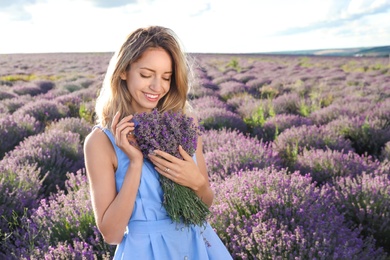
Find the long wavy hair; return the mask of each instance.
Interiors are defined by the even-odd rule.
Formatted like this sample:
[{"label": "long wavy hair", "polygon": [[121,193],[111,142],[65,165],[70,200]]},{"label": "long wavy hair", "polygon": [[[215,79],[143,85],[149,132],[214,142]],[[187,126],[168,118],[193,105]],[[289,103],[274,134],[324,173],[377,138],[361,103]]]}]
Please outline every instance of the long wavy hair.
[{"label": "long wavy hair", "polygon": [[172,111],[176,112],[180,111],[185,113],[188,106],[187,97],[190,87],[190,79],[191,71],[187,57],[183,50],[177,37],[171,29],[159,26],[153,26],[145,28],[139,28],[130,34],[117,52],[113,56],[110,61],[100,92],[96,101],[96,105],[95,110],[97,118],[97,123],[110,129],[114,115],[118,110],[121,114],[121,118],[135,112],[131,110],[132,98],[127,88],[126,81],[121,79],[120,75],[130,69],[130,65],[140,59],[143,53],[150,48],[163,48],[170,56],[172,60],[172,71],[173,71],[170,89],[167,94],[157,103],[157,109],[162,112],[167,111]]}]

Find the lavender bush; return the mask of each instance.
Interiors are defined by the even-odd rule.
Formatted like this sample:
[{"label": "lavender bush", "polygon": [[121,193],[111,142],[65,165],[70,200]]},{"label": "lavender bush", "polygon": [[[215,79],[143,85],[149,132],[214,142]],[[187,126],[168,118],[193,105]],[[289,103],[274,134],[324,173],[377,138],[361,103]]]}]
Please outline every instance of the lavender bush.
[{"label": "lavender bush", "polygon": [[237,130],[229,130],[224,129],[220,130],[210,130],[204,133],[203,137],[205,154],[204,154],[207,167],[208,167],[210,179],[214,182],[219,182],[229,176],[234,174],[242,169],[264,168],[270,166],[281,167],[281,161],[276,152],[271,149],[270,145],[245,135]]},{"label": "lavender bush", "polygon": [[222,74],[222,75],[219,76],[212,79],[212,83],[219,86],[222,83],[227,82],[233,79],[232,78],[231,76]]},{"label": "lavender bush", "polygon": [[8,113],[11,114],[28,103],[32,101],[32,97],[30,96],[19,96],[21,97],[17,97],[8,99],[2,101],[3,106],[7,108]]},{"label": "lavender bush", "polygon": [[386,143],[383,148],[381,154],[381,160],[385,161],[386,160],[390,162],[390,141]]},{"label": "lavender bush", "polygon": [[219,98],[215,96],[207,96],[192,100],[191,101],[191,107],[192,105],[195,111],[210,110],[217,108],[223,109],[226,110],[230,110],[230,107],[224,101]]},{"label": "lavender bush", "polygon": [[243,171],[220,183],[214,184],[213,189],[217,191],[214,204],[212,208],[213,218],[209,221],[218,230],[218,234],[225,243],[235,259],[370,259],[375,258],[384,260],[385,256],[382,250],[376,250],[372,242],[368,240],[364,241],[359,236],[359,230],[349,229],[344,222],[344,218],[334,207],[331,199],[333,195],[330,189],[320,190],[311,184],[310,177],[300,175],[296,173],[290,174],[283,170],[279,171],[271,168],[261,170]]},{"label": "lavender bush", "polygon": [[299,115],[300,113],[301,102],[301,97],[296,93],[291,93],[287,94],[288,93],[281,95],[276,98],[272,101],[273,107],[276,114],[284,114],[282,113],[290,114],[294,114]]},{"label": "lavender bush", "polygon": [[217,96],[217,94],[214,90],[200,86],[196,86],[192,88],[191,87],[189,94],[188,93],[188,98],[191,100],[200,98],[204,97]]},{"label": "lavender bush", "polygon": [[247,91],[247,86],[244,84],[240,82],[234,81],[228,81],[224,82],[219,85],[220,87],[219,95],[225,100],[227,100],[231,98],[233,96],[238,94],[243,93]]},{"label": "lavender bush", "polygon": [[315,149],[311,150],[305,150],[300,154],[298,154],[296,163],[292,168],[293,170],[297,170],[303,175],[310,174],[313,180],[319,185],[327,183],[332,183],[340,177],[346,177],[348,176],[352,178],[360,175],[365,172],[372,172],[381,168],[380,167],[381,163],[370,156],[359,155],[354,152],[350,151],[346,153],[339,151],[328,149],[325,150],[321,149]]},{"label": "lavender bush", "polygon": [[327,125],[335,131],[335,132],[341,134],[347,139],[351,140],[352,147],[354,148],[357,153],[361,154],[368,153],[369,155],[378,156],[386,142],[390,141],[390,126],[386,120],[377,118],[363,118],[359,116],[358,117],[348,118],[343,118],[333,121]]},{"label": "lavender bush", "polygon": [[377,246],[382,247],[388,252],[390,252],[390,199],[390,183],[389,172],[383,174],[373,171],[371,172],[363,173],[353,178],[348,176],[339,180],[334,186],[335,194],[335,204],[344,215],[352,224],[352,226],[357,226],[362,227],[362,235],[365,237],[373,236],[376,240]]},{"label": "lavender bush", "polygon": [[253,129],[253,134],[259,138],[265,141],[272,141],[281,133],[285,130],[290,128],[294,126],[294,127],[298,127],[304,125],[311,125],[313,124],[311,120],[307,118],[303,117],[299,115],[289,114],[278,114],[273,117],[268,118],[262,125]]},{"label": "lavender bush", "polygon": [[55,83],[51,81],[43,80],[41,81],[39,81],[35,82],[35,85],[43,92],[41,93],[46,93],[51,90],[55,87]]},{"label": "lavender bush", "polygon": [[8,110],[5,106],[4,104],[0,103],[0,116],[6,116],[8,114]]},{"label": "lavender bush", "polygon": [[29,115],[37,119],[41,123],[42,127],[44,127],[49,124],[53,121],[67,116],[69,111],[67,107],[64,106],[53,101],[45,100],[37,100],[37,101],[29,103],[18,109],[14,114],[19,116],[22,115]]},{"label": "lavender bush", "polygon": [[27,84],[29,85],[21,85],[13,86],[11,90],[19,96],[26,95],[35,96],[44,92],[38,87],[39,86],[33,85]]},{"label": "lavender bush", "polygon": [[[368,110],[367,110],[362,114],[366,117],[371,118],[376,118],[382,121],[384,121],[384,125],[389,126],[390,124],[390,94],[386,94],[389,96],[387,98],[383,98],[383,102],[378,102],[372,109]],[[379,94],[385,95],[385,93],[389,93],[390,92],[390,88],[384,91],[386,91],[387,92],[382,92]]]},{"label": "lavender bush", "polygon": [[196,115],[200,123],[206,130],[215,129],[220,129],[224,128],[241,130],[240,131],[245,133],[247,126],[240,116],[233,112],[224,109],[218,108],[206,110],[197,110]]},{"label": "lavender bush", "polygon": [[58,131],[51,131],[32,136],[26,139],[18,145],[15,149],[8,153],[4,157],[2,161],[0,161],[0,166],[7,167],[14,165],[36,164],[40,169],[41,177],[44,181],[42,193],[46,195],[57,190],[56,186],[63,188],[67,172],[75,172],[79,169],[81,169],[84,162],[82,148],[80,142],[79,134],[75,133]]},{"label": "lavender bush", "polygon": [[359,103],[358,102],[352,105],[351,104],[351,103],[346,102],[346,105],[339,104],[335,103],[330,105],[329,106],[316,111],[310,114],[309,118],[311,119],[317,124],[321,125],[326,124],[334,120],[341,118],[355,117],[361,114],[363,109],[366,110],[366,108],[365,104]]},{"label": "lavender bush", "polygon": [[76,82],[69,82],[71,83],[67,83],[62,86],[61,85],[62,89],[63,89],[71,93],[82,89],[84,88],[79,84]]},{"label": "lavender bush", "polygon": [[89,193],[89,187],[85,171],[79,171],[75,174],[68,172],[65,184],[65,190],[60,190],[46,199],[41,200],[39,207],[34,211],[28,220],[29,226],[35,227],[34,230],[28,230],[26,225],[19,231],[21,236],[31,236],[35,232],[36,238],[33,242],[33,245],[26,245],[26,248],[30,248],[30,252],[18,252],[24,254],[24,257],[30,257],[35,259],[50,258],[58,259],[57,257],[77,259],[95,259],[109,256],[113,254],[115,247],[109,246],[105,244],[96,226]]},{"label": "lavender bush", "polygon": [[31,135],[38,133],[40,127],[39,123],[35,118],[28,115],[8,115],[0,119],[0,160],[4,155],[4,154],[12,149],[21,141],[25,138]]},{"label": "lavender bush", "polygon": [[295,162],[297,158],[298,154],[302,153],[304,149],[330,149],[338,151],[345,151],[343,152],[353,151],[350,141],[345,139],[340,135],[339,135],[327,128],[322,126],[314,126],[316,125],[309,126],[303,125],[299,127],[293,127],[284,131],[284,132],[279,135],[273,144],[274,149],[279,152],[280,156],[284,161],[286,165],[291,167]]},{"label": "lavender bush", "polygon": [[[16,97],[17,95],[13,93],[9,90],[0,90],[0,100],[2,101],[6,99],[10,99]],[[3,89],[3,86],[2,87]]]},{"label": "lavender bush", "polygon": [[[95,251],[93,247],[87,243],[81,241],[77,241],[70,242],[64,241],[66,242],[58,242],[57,245],[49,247],[44,255],[38,253],[38,255],[47,259],[68,259],[66,258],[75,259],[94,259],[98,258]],[[110,255],[105,253],[104,252],[101,259],[110,259]]]},{"label": "lavender bush", "polygon": [[233,76],[233,78],[245,84],[247,82],[251,80],[256,79],[256,75],[255,75],[251,73],[238,73]]},{"label": "lavender bush", "polygon": [[15,235],[15,230],[19,229],[20,221],[25,214],[27,209],[31,209],[37,207],[38,201],[41,197],[39,192],[43,183],[39,178],[40,172],[36,165],[13,165],[0,166],[0,236],[0,256],[3,255],[2,259],[7,259],[11,252],[13,252],[18,245],[19,241],[18,236]]},{"label": "lavender bush", "polygon": [[[382,259],[381,245],[388,254],[388,195],[386,177],[390,171],[388,136],[390,121],[390,72],[387,58],[373,57],[353,57],[245,55],[194,54],[194,65],[197,78],[189,95],[195,110],[210,129],[203,134],[205,156],[210,167],[226,171],[226,177],[212,180],[216,196],[216,205],[236,205],[219,216],[215,213],[216,229],[237,259]],[[74,172],[82,166],[82,154],[79,150],[88,127],[95,124],[94,102],[112,53],[58,54],[23,54],[1,55],[0,82],[1,148],[5,158],[0,161],[0,196],[2,215],[0,222],[0,259],[109,259],[114,250],[103,242],[94,225],[77,226],[92,220],[63,205],[70,205],[74,208],[90,207],[89,200],[65,203],[61,195],[75,192],[64,187],[65,172]],[[52,192],[45,192],[47,185],[58,181],[62,184],[62,192],[53,187]],[[41,197],[44,202],[39,207],[46,217],[39,221],[35,214]],[[66,216],[70,221],[54,221],[57,208],[60,215]],[[68,154],[58,152],[62,147],[78,147]],[[298,168],[301,174],[310,173],[312,178],[290,173]],[[35,160],[20,160],[22,151]],[[215,178],[220,170],[209,170],[210,177]],[[344,215],[344,224],[332,204]],[[83,234],[76,234],[73,228],[66,225],[76,226]],[[243,170],[254,165],[262,169]],[[48,181],[61,169],[61,173],[52,181]],[[242,85],[244,89],[233,87],[235,82]],[[274,177],[275,183],[263,180]],[[313,180],[323,184],[316,188]],[[228,191],[224,185],[236,186]],[[265,168],[273,164],[275,169],[269,170]],[[318,190],[325,194],[318,199]],[[254,195],[260,202],[252,203]],[[284,180],[293,180],[288,186]],[[287,165],[291,169],[279,170]],[[49,235],[52,226],[56,231]],[[49,137],[56,134],[62,138]],[[375,250],[373,236],[377,241]],[[249,216],[246,212],[257,212]],[[332,192],[333,200],[328,202]],[[38,128],[31,123],[39,123]],[[40,138],[48,140],[41,143]]]},{"label": "lavender bush", "polygon": [[247,93],[241,93],[243,94],[233,96],[233,97],[226,101],[226,103],[230,109],[231,107],[233,111],[238,111],[238,107],[239,108],[247,104],[252,104],[257,102],[258,100],[257,101],[254,97]]},{"label": "lavender bush", "polygon": [[275,111],[273,110],[272,101],[270,100],[261,100],[260,102],[256,102],[245,104],[237,109],[238,111],[243,117],[244,122],[247,124],[249,132],[254,134],[254,136],[257,132],[259,127],[262,127],[266,120],[270,117],[276,116],[275,115]]},{"label": "lavender bush", "polygon": [[62,95],[53,99],[57,102],[68,107],[69,111],[68,115],[70,116],[68,117],[79,117],[80,109],[80,107],[82,103],[82,99],[77,95],[73,93],[70,94]]},{"label": "lavender bush", "polygon": [[[268,78],[254,78],[256,79],[252,79],[246,82],[246,84],[249,88],[249,93],[250,93],[255,97],[260,97],[266,98],[270,96],[262,92],[262,87],[268,85],[273,81]],[[274,96],[273,94],[272,96]],[[276,95],[276,92],[275,93]]]},{"label": "lavender bush", "polygon": [[213,83],[212,80],[207,77],[206,77],[199,79],[199,80],[198,84],[203,88],[204,88],[214,91],[212,92],[219,90],[219,86]]},{"label": "lavender bush", "polygon": [[90,102],[82,103],[80,104],[79,113],[79,117],[83,118],[84,119],[88,122],[92,124],[95,122],[95,112],[94,110],[95,106],[95,102],[93,101],[88,101]]},{"label": "lavender bush", "polygon": [[45,131],[58,131],[75,133],[79,134],[79,141],[82,146],[86,137],[91,131],[93,126],[83,118],[79,118],[67,117],[68,118],[63,118],[53,123],[45,129],[47,130]]}]

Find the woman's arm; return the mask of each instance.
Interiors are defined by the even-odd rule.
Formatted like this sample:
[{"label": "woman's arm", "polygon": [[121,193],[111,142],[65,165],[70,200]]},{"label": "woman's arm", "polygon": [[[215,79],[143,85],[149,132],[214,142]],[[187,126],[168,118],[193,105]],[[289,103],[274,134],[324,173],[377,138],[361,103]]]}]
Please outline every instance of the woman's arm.
[{"label": "woman's arm", "polygon": [[[132,127],[130,123],[122,122],[114,132],[115,134],[117,145],[133,158],[126,173],[120,193],[116,193],[115,174],[115,169],[117,164],[117,160],[114,149],[110,141],[103,131],[96,129],[86,138],[84,146],[85,163],[90,186],[91,198],[95,216],[96,223],[105,241],[110,244],[117,244],[121,242],[124,232],[132,213],[139,186],[143,159],[141,153],[137,150],[139,154],[132,149],[136,149],[130,145],[127,140],[126,135]],[[127,146],[126,144],[124,138],[126,138]]]}]

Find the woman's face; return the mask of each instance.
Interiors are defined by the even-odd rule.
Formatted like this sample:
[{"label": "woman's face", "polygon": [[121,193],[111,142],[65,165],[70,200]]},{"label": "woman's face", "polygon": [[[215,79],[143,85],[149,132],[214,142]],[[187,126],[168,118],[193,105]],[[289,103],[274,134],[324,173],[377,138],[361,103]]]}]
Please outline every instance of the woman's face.
[{"label": "woman's face", "polygon": [[149,112],[157,106],[159,100],[167,94],[170,88],[172,72],[172,61],[170,56],[163,48],[150,48],[143,53],[139,60],[130,65],[130,69],[121,75],[121,79],[126,81],[127,87],[132,97],[131,107],[132,107],[134,113]]}]

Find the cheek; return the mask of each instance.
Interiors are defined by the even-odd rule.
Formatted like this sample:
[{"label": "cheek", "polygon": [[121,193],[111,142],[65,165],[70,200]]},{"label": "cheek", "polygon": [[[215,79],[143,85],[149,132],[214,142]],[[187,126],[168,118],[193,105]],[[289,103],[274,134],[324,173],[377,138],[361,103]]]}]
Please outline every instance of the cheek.
[{"label": "cheek", "polygon": [[132,80],[128,80],[127,83],[127,89],[130,90],[128,91],[132,93],[134,92],[139,88],[140,84],[140,82],[133,77],[133,78],[130,79]]},{"label": "cheek", "polygon": [[171,82],[166,82],[168,83],[164,84],[164,89],[166,93],[169,92],[169,91],[171,87]]},{"label": "cheek", "polygon": [[171,88],[172,81],[168,82],[167,81],[166,87],[167,93]]}]

